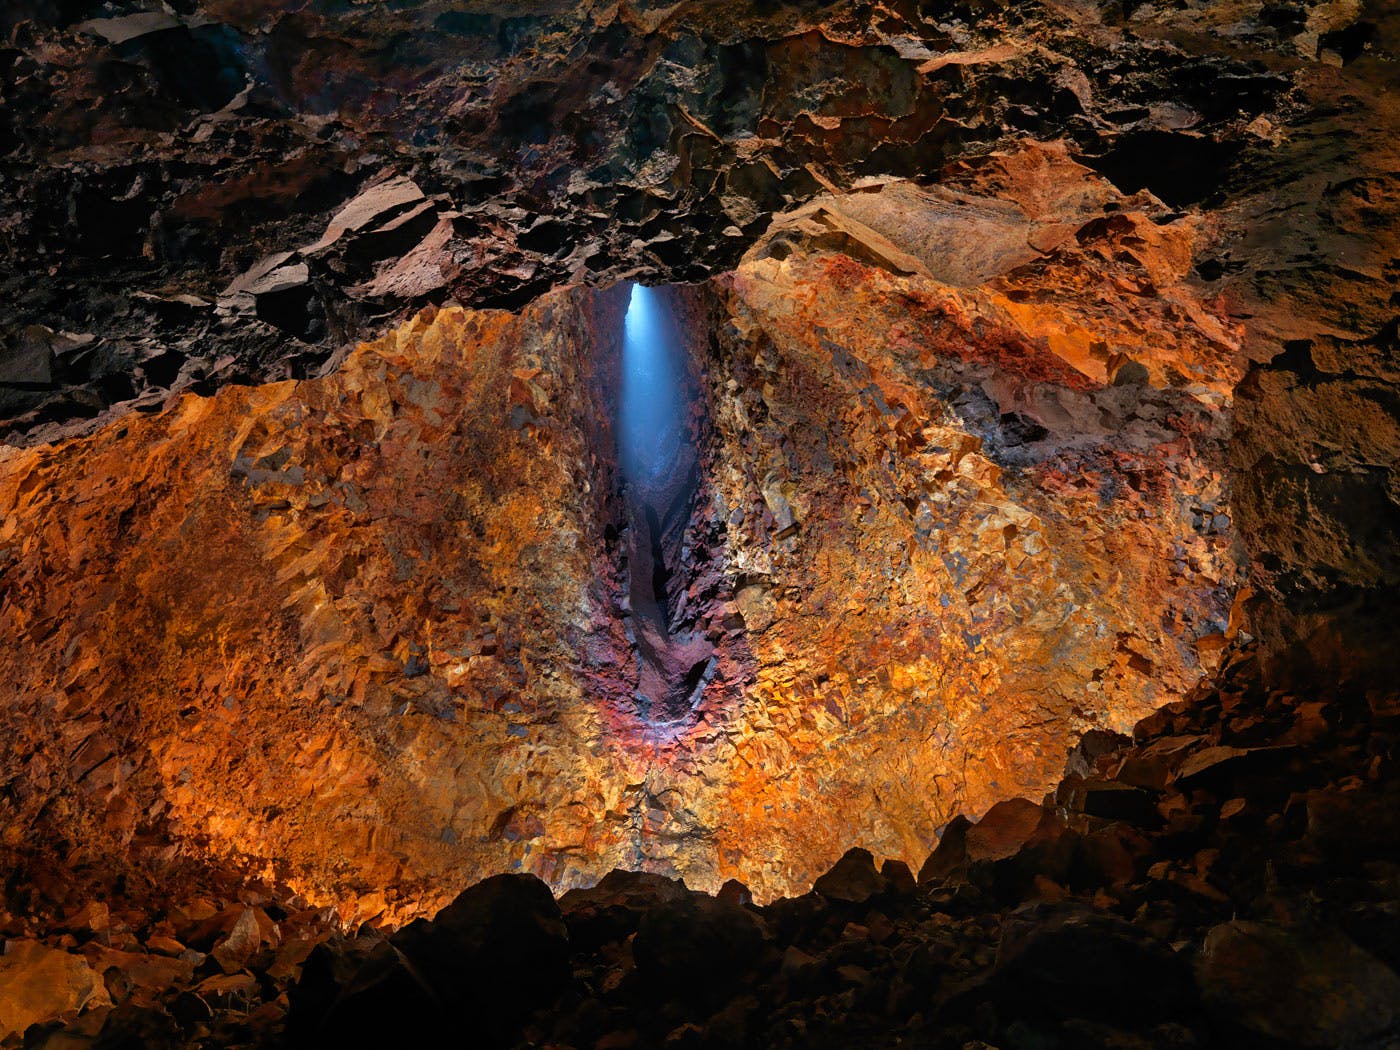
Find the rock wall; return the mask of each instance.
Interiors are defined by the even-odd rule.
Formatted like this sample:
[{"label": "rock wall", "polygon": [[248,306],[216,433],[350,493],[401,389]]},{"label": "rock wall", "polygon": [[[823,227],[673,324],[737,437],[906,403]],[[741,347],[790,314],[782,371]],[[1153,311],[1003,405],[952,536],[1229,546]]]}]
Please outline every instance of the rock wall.
[{"label": "rock wall", "polygon": [[[1236,641],[1261,643],[1240,690],[1268,714],[1270,690],[1284,688],[1306,723],[1308,676],[1349,684],[1327,718],[1342,726],[1390,670],[1398,589],[1397,152],[1400,16],[1386,0],[1153,3],[515,4],[339,4],[185,0],[165,6],[16,0],[0,14],[0,583],[0,830],[12,919],[29,895],[77,885],[92,898],[252,876],[347,918],[402,923],[491,872],[531,872],[564,891],[624,867],[711,888],[737,876],[762,900],[804,888],[852,845],[917,865],[950,818],[1053,787],[1068,748],[1087,730],[1122,730],[1214,671]],[[615,439],[624,312],[631,280],[652,282],[684,338],[696,487],[674,520],[645,528],[621,481]],[[1380,783],[1394,764],[1387,730],[1337,757]],[[1251,747],[1252,720],[1222,701],[1215,718]],[[86,969],[73,969],[75,999],[101,1001]]]},{"label": "rock wall", "polygon": [[282,0],[200,0],[164,6],[90,0],[12,0],[0,14],[0,259],[0,324],[13,366],[0,372],[0,433],[16,443],[79,430],[121,406],[157,404],[173,391],[314,375],[339,346],[361,340],[429,302],[516,308],[562,282],[698,281],[732,268],[775,213],[870,176],[934,179],[948,165],[1025,139],[1062,140],[1129,192],[1145,187],[1175,208],[1192,208],[1217,193],[1286,105],[1298,67],[1309,65],[1326,32],[1354,33],[1371,24],[1349,1],[1311,0],[1286,6],[1296,19],[1237,4],[1206,39],[1171,25],[1172,13],[1020,0],[864,3],[454,3],[349,4]]},{"label": "rock wall", "polygon": [[[75,843],[80,851],[186,851],[252,867],[348,914],[402,917],[428,908],[490,871],[528,869],[560,889],[589,883],[615,866],[655,870],[706,888],[738,876],[766,898],[805,884],[854,843],[917,863],[951,815],[1048,788],[1082,730],[1124,727],[1192,685],[1224,647],[1237,572],[1222,465],[1233,347],[1229,325],[1179,281],[1195,235],[1191,221],[1157,223],[1058,148],[1032,147],[979,167],[951,197],[894,184],[823,202],[780,222],[732,275],[707,285],[662,290],[695,375],[699,482],[688,517],[670,535],[669,621],[711,651],[693,710],[675,722],[639,703],[636,514],[624,498],[614,439],[625,289],[555,291],[518,314],[430,309],[385,338],[360,346],[327,378],[197,394],[52,447],[7,451],[0,465],[7,678],[17,684],[2,713],[18,749],[7,845]],[[993,249],[940,251],[939,234],[991,213]],[[1109,312],[1140,341],[1086,342],[1088,310]],[[1034,268],[1043,286],[1076,285],[1076,299],[1015,295]],[[912,228],[880,234],[892,201]]]},{"label": "rock wall", "polygon": [[1253,179],[1239,181],[1228,207],[1220,209],[1215,257],[1224,296],[1243,323],[1246,355],[1255,363],[1237,391],[1236,432],[1230,455],[1239,530],[1252,566],[1248,617],[1264,645],[1263,671],[1276,688],[1350,680],[1373,686],[1389,685],[1397,584],[1395,523],[1400,517],[1395,467],[1400,458],[1400,402],[1395,401],[1396,337],[1395,259],[1400,256],[1396,91],[1400,78],[1394,58],[1400,39],[1400,14],[1387,2],[1365,2],[1351,9],[1360,19],[1348,33],[1331,26],[1318,37],[1317,61],[1297,70],[1291,110],[1246,157],[1259,166]]}]

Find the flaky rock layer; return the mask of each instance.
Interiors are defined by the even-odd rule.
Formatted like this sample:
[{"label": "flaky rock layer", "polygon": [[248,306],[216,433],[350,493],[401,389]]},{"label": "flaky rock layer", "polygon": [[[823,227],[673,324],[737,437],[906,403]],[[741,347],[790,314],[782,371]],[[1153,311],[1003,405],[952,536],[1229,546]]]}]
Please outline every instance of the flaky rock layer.
[{"label": "flaky rock layer", "polygon": [[[1049,787],[1076,735],[1091,727],[1122,729],[1192,685],[1223,647],[1236,575],[1221,445],[1229,417],[1231,333],[1209,306],[1178,283],[1194,227],[1136,215],[1110,187],[1054,150],[1032,149],[979,172],[959,198],[925,197],[898,185],[826,203],[777,227],[733,274],[709,285],[661,290],[696,376],[699,489],[671,571],[672,617],[714,648],[691,713],[659,726],[637,704],[639,668],[628,593],[629,549],[614,437],[624,288],[553,292],[519,314],[431,309],[383,339],[358,347],[330,377],[190,396],[53,448],[8,451],[0,465],[8,647],[0,660],[17,689],[3,711],[25,773],[6,826],[77,838],[89,849],[171,846],[258,868],[347,913],[401,916],[433,907],[463,883],[496,870],[528,869],[560,888],[589,883],[613,867],[649,868],[707,888],[738,876],[766,898],[806,884],[853,843],[917,864],[948,817]],[[970,260],[880,225],[891,197],[925,234],[996,208],[1006,250]],[[1081,338],[1090,304],[1149,336],[1106,355]],[[1063,302],[1011,294],[1034,271],[1080,290]],[[980,184],[1008,174],[1038,205],[988,197]],[[1178,322],[1162,340],[1164,301]]]}]

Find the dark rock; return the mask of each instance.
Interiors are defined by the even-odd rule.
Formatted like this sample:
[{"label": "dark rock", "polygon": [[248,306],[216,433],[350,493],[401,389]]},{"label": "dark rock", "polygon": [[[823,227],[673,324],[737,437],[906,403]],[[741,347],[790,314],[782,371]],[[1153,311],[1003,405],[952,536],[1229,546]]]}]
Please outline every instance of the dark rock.
[{"label": "dark rock", "polygon": [[[1068,882],[1075,886],[1094,887],[1112,887],[1126,885],[1142,874],[1140,858],[1150,856],[1151,842],[1138,830],[1125,824],[1114,824],[1074,838],[1075,849],[1071,865],[1066,866],[1069,873]],[[1038,859],[1031,864],[1032,870],[1040,870],[1042,866]],[[1049,865],[1043,866],[1053,872]]]},{"label": "dark rock", "polygon": [[411,927],[390,939],[445,999],[475,998],[491,1004],[495,1012],[507,1014],[550,998],[569,977],[567,932],[559,908],[547,886],[532,875],[502,875],[489,878],[464,891],[415,935],[407,935]]},{"label": "dark rock", "polygon": [[745,884],[736,879],[728,879],[718,890],[716,896],[719,900],[738,905],[748,905],[753,903],[752,891]]},{"label": "dark rock", "polygon": [[947,872],[933,880],[969,889],[973,887],[1008,905],[1038,895],[1040,883],[1066,882],[1079,870],[1081,850],[1078,833],[1068,828],[1053,812],[1021,798],[994,806],[980,823],[966,826],[961,846],[945,832],[944,842],[925,865],[923,873]]},{"label": "dark rock", "polygon": [[558,903],[561,912],[566,916],[591,908],[618,906],[639,913],[656,904],[683,899],[691,895],[682,881],[651,873],[615,869],[593,886],[569,890],[560,897]]},{"label": "dark rock", "polygon": [[650,873],[613,870],[593,887],[569,890],[558,900],[574,949],[594,950],[605,944],[623,940],[635,933],[642,915],[648,910],[662,904],[688,898],[690,893],[681,881]]},{"label": "dark rock", "polygon": [[1104,780],[1088,780],[1076,784],[1071,791],[1069,805],[1071,809],[1099,819],[1122,821],[1143,826],[1156,826],[1163,820],[1157,810],[1155,800],[1148,792],[1129,784]]},{"label": "dark rock", "polygon": [[1091,777],[1097,772],[1099,762],[1115,753],[1131,742],[1130,738],[1120,734],[1105,730],[1090,730],[1085,733],[1071,750],[1065,766],[1065,775],[1070,776]]},{"label": "dark rock", "polygon": [[761,919],[748,909],[703,895],[693,894],[681,899],[661,902],[644,914],[631,947],[639,978],[651,992],[697,1005],[716,1004],[725,1000],[765,963],[765,928]]},{"label": "dark rock", "polygon": [[779,943],[806,943],[824,929],[834,913],[832,905],[824,898],[814,892],[810,892],[799,897],[779,899],[761,908],[765,922]]},{"label": "dark rock", "polygon": [[233,973],[231,974],[219,974],[206,978],[195,987],[194,992],[214,1009],[224,1010],[231,1009],[247,1010],[257,997],[258,983],[256,977],[246,973]]},{"label": "dark rock", "polygon": [[290,991],[287,1033],[297,1044],[370,1048],[400,1039],[447,1039],[452,1023],[446,1004],[403,954],[387,941],[376,939],[366,951],[356,951],[347,964],[334,958],[341,950],[325,945],[317,948],[308,960],[299,983]]},{"label": "dark rock", "polygon": [[1205,788],[1218,792],[1226,792],[1239,780],[1245,778],[1277,778],[1285,769],[1298,750],[1292,745],[1246,748],[1223,746],[1209,747],[1195,752],[1180,764],[1172,781],[1179,788]]},{"label": "dark rock", "polygon": [[362,970],[367,972],[387,956],[397,959],[397,955],[382,937],[372,934],[353,939],[333,938],[315,947],[307,957],[298,980],[289,992],[290,1011],[288,1021],[288,1034],[307,1043],[318,1037],[329,1015],[346,989],[350,987]]},{"label": "dark rock", "polygon": [[[1290,81],[1202,43],[1181,71],[1162,69],[1156,45],[1110,27],[1090,41],[1032,3],[1017,8],[1036,60],[1001,47],[996,25],[960,14],[935,27],[914,7],[888,8],[880,20],[851,19],[845,9],[749,8],[738,15],[688,4],[663,21],[567,5],[515,14],[439,11],[430,5],[320,5],[291,17],[253,5],[184,0],[157,11],[18,0],[7,10],[0,153],[9,165],[3,191],[7,272],[0,327],[75,326],[96,318],[120,355],[150,340],[238,364],[208,383],[280,378],[292,357],[305,376],[379,320],[449,297],[472,306],[515,306],[570,279],[696,280],[730,268],[774,213],[871,173],[928,180],[1007,134],[1066,140],[1123,187],[1145,186],[1176,207],[1209,198],[1252,141],[1244,128],[1290,90]],[[48,396],[0,394],[0,412],[19,441],[105,413],[63,397],[64,378]],[[271,253],[309,267],[308,283],[271,290],[237,307],[170,309],[208,296]],[[1358,61],[1377,45],[1360,24],[1327,30],[1327,53]],[[1008,411],[1004,437],[1018,448],[1039,442],[1038,423]],[[829,230],[832,245],[865,251],[863,242]],[[51,279],[32,280],[36,259]],[[364,85],[383,85],[392,105]],[[1152,120],[1166,110],[1189,118]],[[303,344],[289,356],[285,336]]]},{"label": "dark rock", "polygon": [[1196,133],[1147,130],[1122,136],[1111,150],[1093,163],[1097,169],[1127,194],[1146,188],[1170,205],[1181,207],[1205,200],[1221,185],[1223,174],[1239,151],[1238,144],[1220,142]]},{"label": "dark rock", "polygon": [[1155,791],[1164,790],[1174,771],[1187,757],[1200,740],[1199,736],[1168,736],[1154,740],[1148,745],[1135,748],[1123,756],[1113,774],[1114,779],[1123,783]]},{"label": "dark rock", "polygon": [[384,1039],[447,1039],[460,1022],[459,1009],[470,1009],[479,1016],[474,1031],[486,1046],[505,1040],[528,1012],[551,1001],[569,980],[569,943],[560,912],[547,887],[531,875],[499,875],[467,889],[430,921],[413,922],[386,941],[373,938],[367,946],[323,945],[312,951],[292,999],[287,1029],[303,1038],[319,1038],[332,1045],[381,1046]]},{"label": "dark rock", "polygon": [[115,1006],[106,1016],[96,1037],[91,1044],[94,1050],[172,1050],[185,1044],[185,1040],[175,1017],[167,1010],[135,1002]]},{"label": "dark rock", "polygon": [[886,879],[876,871],[872,854],[863,848],[852,848],[830,870],[816,880],[813,887],[816,892],[829,900],[856,904],[864,903],[872,897],[884,892],[889,887]]},{"label": "dark rock", "polygon": [[0,384],[23,386],[47,386],[53,382],[54,362],[55,355],[50,340],[52,333],[42,326],[32,324],[0,343]]},{"label": "dark rock", "polygon": [[967,831],[966,840],[967,858],[972,862],[1001,860],[1015,855],[1030,838],[1044,818],[1045,812],[1040,805],[1025,799],[1016,798],[1000,802],[989,809],[985,816]]},{"label": "dark rock", "polygon": [[1400,1036],[1400,976],[1337,931],[1326,927],[1287,928],[1263,922],[1234,921],[1211,928],[1195,968],[1202,999],[1220,1024],[1230,1030],[1241,1030],[1286,1044],[1310,1047],[1381,1046]]},{"label": "dark rock", "polygon": [[1118,917],[1077,906],[1050,906],[1032,903],[1014,911],[1004,924],[993,979],[999,1004],[1014,1016],[1033,1017],[1042,1015],[1096,1019],[1135,1028],[1162,1021],[1186,1019],[1194,1007],[1195,997],[1188,967],[1167,949]]},{"label": "dark rock", "polygon": [[944,880],[965,866],[967,858],[967,832],[973,823],[960,814],[953,818],[943,830],[938,845],[921,867],[918,877],[919,884],[923,885]]},{"label": "dark rock", "polygon": [[1307,838],[1310,844],[1334,858],[1344,860],[1387,858],[1400,858],[1400,791],[1394,784],[1380,790],[1364,784],[1316,788],[1307,794]]},{"label": "dark rock", "polygon": [[893,858],[887,858],[881,866],[880,873],[892,891],[901,895],[913,894],[917,887],[917,881],[913,873],[905,861]]}]

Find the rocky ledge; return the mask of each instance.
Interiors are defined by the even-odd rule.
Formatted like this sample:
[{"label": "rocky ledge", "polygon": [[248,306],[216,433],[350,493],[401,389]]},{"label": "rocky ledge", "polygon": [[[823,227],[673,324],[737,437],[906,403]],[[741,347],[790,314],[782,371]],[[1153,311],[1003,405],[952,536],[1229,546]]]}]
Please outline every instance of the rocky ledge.
[{"label": "rocky ledge", "polygon": [[532,875],[498,875],[471,886],[435,916],[397,929],[339,929],[333,912],[309,910],[272,886],[202,882],[208,895],[141,899],[138,887],[47,883],[34,871],[9,880],[0,976],[0,1016],[12,1046],[53,1047],[481,1045],[571,1048],[686,1047],[1389,1047],[1400,1033],[1400,692],[1295,696],[1261,688],[1252,653],[1234,654],[1217,683],[1140,721],[1131,737],[1093,732],[1070,753],[1064,780],[1040,804],[1020,798],[998,804],[977,823],[955,818],[918,874],[894,860],[877,869],[868,851],[853,848],[804,895],[757,907],[737,881],[711,896],[659,875],[621,871],[557,899]]}]

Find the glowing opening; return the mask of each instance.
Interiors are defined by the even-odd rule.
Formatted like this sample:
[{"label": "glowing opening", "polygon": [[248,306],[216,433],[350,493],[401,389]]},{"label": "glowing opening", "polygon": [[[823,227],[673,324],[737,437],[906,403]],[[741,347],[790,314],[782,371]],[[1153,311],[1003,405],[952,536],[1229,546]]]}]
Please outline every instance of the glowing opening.
[{"label": "glowing opening", "polygon": [[[684,358],[672,315],[654,289],[635,284],[632,290],[624,324],[619,420],[619,454],[624,478],[629,485],[646,490],[666,490],[681,462],[689,425]],[[656,501],[651,495],[642,495],[642,501],[655,506]]]},{"label": "glowing opening", "polygon": [[638,657],[637,705],[640,714],[654,724],[677,724],[688,718],[706,681],[714,648],[681,613],[690,573],[684,554],[684,537],[698,485],[698,458],[693,442],[692,399],[697,393],[691,380],[684,341],[666,292],[638,285],[632,287],[624,323],[617,425],[617,441],[628,527],[627,567],[630,613],[629,629]]}]

